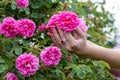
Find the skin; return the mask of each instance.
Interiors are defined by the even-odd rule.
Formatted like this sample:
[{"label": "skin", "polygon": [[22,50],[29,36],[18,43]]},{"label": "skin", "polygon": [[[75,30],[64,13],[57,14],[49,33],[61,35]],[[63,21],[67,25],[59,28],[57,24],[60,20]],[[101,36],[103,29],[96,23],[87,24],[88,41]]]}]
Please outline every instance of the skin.
[{"label": "skin", "polygon": [[87,41],[86,37],[85,37],[83,32],[79,29],[81,28],[78,28],[73,32],[78,35],[78,37],[76,40],[75,38],[70,32],[66,32],[57,27],[58,28],[53,28],[51,29],[52,33],[47,32],[49,33],[48,34],[51,38],[56,46],[65,48],[67,50],[71,52],[73,52],[80,57],[90,58],[93,59],[98,60],[102,60],[106,62],[113,68],[120,69],[120,50],[118,49],[111,49],[100,46],[93,43],[89,41]]}]

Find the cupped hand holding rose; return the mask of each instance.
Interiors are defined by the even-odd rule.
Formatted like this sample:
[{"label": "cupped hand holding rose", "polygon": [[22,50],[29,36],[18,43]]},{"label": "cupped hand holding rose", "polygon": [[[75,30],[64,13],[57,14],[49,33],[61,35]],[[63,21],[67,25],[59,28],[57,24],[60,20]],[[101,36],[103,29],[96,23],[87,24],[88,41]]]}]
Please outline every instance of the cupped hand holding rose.
[{"label": "cupped hand holding rose", "polygon": [[[74,13],[69,11],[64,11],[58,14],[53,15],[50,19],[47,25],[48,33],[48,34],[51,38],[56,46],[62,47],[68,50],[69,51],[73,52],[77,54],[81,53],[79,54],[82,54],[83,51],[87,44],[85,43],[87,43],[86,38],[86,32],[88,28],[86,25],[85,21],[81,18],[77,18],[79,17]],[[74,34],[76,35],[73,35]]]}]

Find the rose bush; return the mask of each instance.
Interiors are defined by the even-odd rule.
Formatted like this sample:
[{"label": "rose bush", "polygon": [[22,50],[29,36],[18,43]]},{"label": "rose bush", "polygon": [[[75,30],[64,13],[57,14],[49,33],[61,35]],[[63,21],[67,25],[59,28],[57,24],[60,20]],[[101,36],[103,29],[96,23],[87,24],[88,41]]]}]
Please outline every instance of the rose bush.
[{"label": "rose bush", "polygon": [[[50,28],[53,27],[58,26],[64,30],[72,32],[74,30],[78,27],[84,32],[86,37],[90,40],[99,44],[100,45],[108,47],[109,46],[114,46],[115,41],[109,41],[109,37],[104,34],[108,34],[114,31],[114,29],[113,24],[114,20],[112,16],[113,15],[108,12],[106,12],[103,6],[104,6],[105,2],[103,2],[93,3],[89,0],[85,2],[79,2],[75,0],[70,0],[72,1],[66,0],[4,0],[0,1],[0,80],[42,80],[96,80],[114,80],[114,78],[110,72],[109,71],[110,67],[106,62],[102,61],[98,61],[87,59],[82,59],[78,58],[75,54],[69,52],[62,48],[61,49],[55,46],[49,46],[53,43],[47,34],[47,32],[45,29],[45,25],[49,26]],[[97,11],[98,3],[100,7],[101,5],[101,12]],[[108,31],[104,31],[104,28],[108,27],[109,26]],[[50,31],[49,28],[48,31]],[[86,30],[89,29],[88,31]]]}]

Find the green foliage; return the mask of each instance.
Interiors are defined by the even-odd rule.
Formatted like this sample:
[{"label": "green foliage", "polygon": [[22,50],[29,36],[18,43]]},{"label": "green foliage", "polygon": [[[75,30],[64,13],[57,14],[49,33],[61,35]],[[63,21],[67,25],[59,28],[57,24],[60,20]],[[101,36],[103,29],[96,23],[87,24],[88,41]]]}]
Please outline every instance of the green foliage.
[{"label": "green foliage", "polygon": [[[46,67],[44,64],[40,63],[40,70],[34,75],[28,78],[22,75],[16,70],[15,65],[15,60],[18,56],[24,52],[31,52],[36,55],[39,56],[39,52],[43,49],[48,46],[52,43],[51,39],[47,36],[46,31],[42,32],[40,32],[37,28],[34,35],[34,36],[30,38],[26,38],[19,36],[13,39],[11,39],[7,38],[2,35],[0,35],[0,78],[3,80],[5,79],[5,74],[10,71],[15,73],[19,79],[20,80],[114,80],[113,76],[112,75],[109,71],[110,67],[106,62],[100,61],[95,61],[88,59],[80,59],[74,54],[70,53],[64,49],[61,49],[62,52],[64,56],[58,65],[54,67]],[[116,41],[109,41],[109,37],[107,35],[114,31],[114,29],[113,24],[114,20],[112,16],[109,12],[105,11],[104,6],[105,2],[99,3],[101,2],[93,3],[89,0],[86,2],[79,2],[76,0],[49,0],[30,0],[30,4],[28,8],[20,9],[17,8],[17,3],[13,0],[1,0],[0,3],[0,20],[2,23],[3,18],[10,16],[14,17],[16,19],[27,18],[31,19],[35,22],[37,27],[42,23],[48,24],[47,23],[48,21],[51,16],[56,13],[59,13],[59,11],[67,10],[72,11],[78,14],[79,17],[84,17],[89,28],[87,35],[88,39],[100,45],[108,47],[113,47],[115,42]],[[71,55],[72,57],[72,61],[67,61],[67,57]],[[98,11],[98,7],[100,7],[102,11]],[[107,31],[104,31],[105,28],[107,28]]]}]

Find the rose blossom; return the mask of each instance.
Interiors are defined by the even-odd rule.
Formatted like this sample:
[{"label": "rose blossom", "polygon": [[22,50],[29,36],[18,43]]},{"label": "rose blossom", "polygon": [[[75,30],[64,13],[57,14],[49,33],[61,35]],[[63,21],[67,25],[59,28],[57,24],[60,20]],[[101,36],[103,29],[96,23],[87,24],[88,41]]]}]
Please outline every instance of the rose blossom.
[{"label": "rose blossom", "polygon": [[25,8],[29,6],[29,0],[16,0],[18,8]]},{"label": "rose blossom", "polygon": [[86,23],[84,19],[80,18],[79,19],[80,21],[79,26],[81,30],[82,30],[85,35],[86,35],[86,31],[88,30],[88,26],[87,28]]},{"label": "rose blossom", "polygon": [[71,32],[77,28],[80,22],[79,18],[78,18],[77,14],[74,13],[69,11],[64,11],[60,13],[59,16],[59,27],[66,31],[70,31]]},{"label": "rose blossom", "polygon": [[52,27],[56,27],[59,23],[58,24],[59,20],[59,14],[54,14],[50,19],[48,22],[47,26],[48,28]]},{"label": "rose blossom", "polygon": [[42,51],[41,51],[40,55],[41,59],[46,66],[54,66],[58,65],[59,62],[61,58],[61,54],[62,55],[59,48],[54,46],[49,47],[46,48]]},{"label": "rose blossom", "polygon": [[36,56],[31,53],[27,54],[28,53],[23,53],[25,54],[21,54],[16,60],[16,67],[21,74],[27,76],[28,77],[35,74],[36,72],[39,68],[39,60]]},{"label": "rose blossom", "polygon": [[82,18],[78,18],[77,14],[74,13],[69,11],[64,11],[59,14],[56,14],[52,16],[48,22],[47,27],[48,25],[48,28],[59,26],[58,27],[68,32],[72,32],[73,31],[78,27],[80,27],[80,28],[86,35],[87,27],[85,22]]},{"label": "rose blossom", "polygon": [[1,29],[1,23],[0,26],[0,34],[2,34]]},{"label": "rose blossom", "polygon": [[0,27],[0,33],[9,38],[13,38],[16,37],[19,31],[19,26],[18,28],[17,21],[12,17],[7,17],[3,19],[3,22]]},{"label": "rose blossom", "polygon": [[29,37],[33,36],[35,31],[36,27],[35,23],[31,20],[27,19],[20,19],[22,20],[18,20],[19,32],[19,34],[25,37]]},{"label": "rose blossom", "polygon": [[8,80],[18,80],[17,76],[13,73],[12,72],[8,72],[5,76],[7,79]]},{"label": "rose blossom", "polygon": [[39,27],[40,32],[41,31],[44,31],[45,29],[45,24],[43,22]]}]

